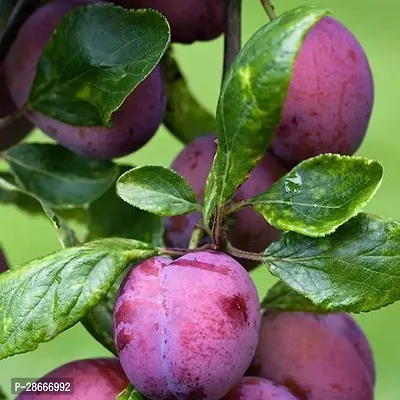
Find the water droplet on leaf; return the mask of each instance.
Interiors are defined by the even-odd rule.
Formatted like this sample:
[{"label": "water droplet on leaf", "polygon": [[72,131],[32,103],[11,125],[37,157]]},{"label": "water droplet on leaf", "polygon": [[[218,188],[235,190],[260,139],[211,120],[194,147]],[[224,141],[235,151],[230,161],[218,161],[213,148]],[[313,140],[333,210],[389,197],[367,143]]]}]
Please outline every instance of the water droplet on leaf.
[{"label": "water droplet on leaf", "polygon": [[298,172],[293,173],[295,174],[287,175],[289,176],[285,179],[285,183],[284,185],[286,192],[292,195],[300,193],[300,189],[302,184],[302,179]]}]

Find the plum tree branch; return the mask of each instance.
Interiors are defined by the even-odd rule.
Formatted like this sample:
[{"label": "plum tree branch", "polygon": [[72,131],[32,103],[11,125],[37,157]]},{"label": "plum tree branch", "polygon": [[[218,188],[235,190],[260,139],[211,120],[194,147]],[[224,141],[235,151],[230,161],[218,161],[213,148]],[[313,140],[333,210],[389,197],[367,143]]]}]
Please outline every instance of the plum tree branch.
[{"label": "plum tree branch", "polygon": [[160,253],[165,255],[178,256],[178,257],[181,256],[185,255],[188,251],[186,249],[170,248],[160,248]]},{"label": "plum tree branch", "polygon": [[229,69],[234,59],[239,52],[241,48],[241,18],[242,0],[225,0],[225,28],[224,51],[224,68],[223,77]]},{"label": "plum tree branch", "polygon": [[206,245],[193,249],[170,248],[159,248],[160,253],[162,254],[174,256],[178,256],[179,257],[191,252],[207,250],[214,249],[214,247],[210,244],[206,244]]},{"label": "plum tree branch", "polygon": [[4,27],[0,32],[0,63],[3,62],[11,46],[13,41],[19,30],[24,23],[27,19],[39,6],[41,2],[40,0],[18,0],[7,21]]},{"label": "plum tree branch", "polygon": [[276,19],[276,15],[274,9],[274,7],[269,0],[261,0],[261,2],[268,16],[271,21],[275,19]]},{"label": "plum tree branch", "polygon": [[[241,46],[241,22],[242,0],[225,0],[225,19],[224,42],[224,55],[223,76],[222,83],[225,76],[237,54],[240,52]],[[223,213],[222,207],[216,207],[213,224],[211,231],[211,237],[215,247],[219,247],[223,239],[221,236],[223,225]]]},{"label": "plum tree branch", "polygon": [[263,261],[263,253],[253,253],[241,250],[236,248],[228,241],[226,244],[226,252],[231,255],[238,258],[247,259],[256,261],[261,262]]}]

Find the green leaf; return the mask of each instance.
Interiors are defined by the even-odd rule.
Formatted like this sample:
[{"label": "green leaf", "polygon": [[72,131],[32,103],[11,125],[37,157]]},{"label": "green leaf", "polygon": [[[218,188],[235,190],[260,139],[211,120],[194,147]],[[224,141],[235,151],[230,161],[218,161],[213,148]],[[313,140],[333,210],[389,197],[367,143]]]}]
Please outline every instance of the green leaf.
[{"label": "green leaf", "polygon": [[334,232],[336,228],[360,212],[374,195],[381,183],[383,175],[383,167],[379,162],[359,157],[342,156],[334,154],[324,154],[302,162],[278,181],[267,191],[248,200],[248,203],[272,225],[281,230],[298,232],[308,236],[316,237],[323,236]]},{"label": "green leaf", "polygon": [[164,119],[164,123],[171,133],[182,142],[186,144],[198,137],[215,131],[216,127],[216,122],[214,116],[209,113],[199,102],[194,96],[188,85],[186,80],[181,71],[177,62],[173,56],[171,50],[163,57],[164,75],[164,84],[167,97],[167,107]]},{"label": "green leaf", "polygon": [[[88,220],[89,238],[94,239],[103,237],[122,237],[136,239],[144,242],[151,243],[155,246],[163,246],[163,234],[164,226],[163,221],[160,217],[132,206],[125,202],[117,195],[115,185],[112,185],[103,196],[91,203],[88,209]],[[122,165],[119,168],[119,176],[128,171],[133,167]]]},{"label": "green leaf", "polygon": [[89,309],[97,305],[107,293],[116,280],[130,263],[157,255],[158,251],[149,245],[135,240],[114,238],[98,240],[79,246],[65,249],[11,270],[0,274],[0,327],[0,359],[34,350],[38,347],[40,343],[50,341],[59,334],[77,323],[86,313]]},{"label": "green leaf", "polygon": [[173,170],[159,166],[148,165],[135,168],[123,174],[117,181],[117,194],[126,202],[140,209],[162,216],[172,216],[185,214],[194,211],[199,211],[201,208],[197,202],[195,194],[187,181],[181,176]]},{"label": "green leaf", "polygon": [[102,301],[98,303],[95,307],[91,308],[81,320],[82,324],[91,335],[108,350],[116,356],[118,355],[115,345],[113,334],[113,312],[119,288],[123,279],[128,271],[124,271],[106,294]]},{"label": "green leaf", "polygon": [[29,106],[34,110],[72,125],[83,126],[111,126],[110,119],[113,112],[117,110],[138,85],[152,72],[165,52],[170,42],[170,31],[168,23],[164,16],[155,10],[129,10],[110,4],[99,3],[75,8],[63,18],[44,49],[39,60],[37,70],[29,96]]},{"label": "green leaf", "polygon": [[34,215],[42,214],[43,210],[39,202],[33,197],[28,194],[26,194],[16,186],[13,178],[11,174],[5,173],[0,173],[0,203],[8,205],[13,205],[22,211]]},{"label": "green leaf", "polygon": [[[78,242],[75,232],[71,229],[64,219],[57,213],[45,202],[33,194],[26,191],[18,187],[9,181],[0,176],[0,193],[5,192],[12,194],[15,194],[17,199],[29,199],[32,201],[37,203],[41,210],[50,220],[56,230],[60,243],[64,248],[76,245]],[[29,207],[33,207],[30,201],[26,201],[22,204],[26,205],[29,204]]]},{"label": "green leaf", "polygon": [[102,161],[90,159],[76,154],[61,146],[53,144],[23,143],[12,148],[3,154],[3,158],[7,161],[18,186],[46,202],[52,208],[76,208],[85,206],[104,194],[117,177],[118,167],[110,161]]},{"label": "green leaf", "polygon": [[303,6],[282,14],[273,21],[264,26],[252,36],[235,59],[225,77],[221,91],[217,109],[218,149],[206,185],[204,205],[204,223],[208,225],[216,208],[221,208],[234,194],[238,186],[244,182],[253,168],[264,155],[279,123],[295,60],[304,38],[310,29],[328,12],[311,6]]},{"label": "green leaf", "polygon": [[127,388],[121,393],[120,393],[116,399],[117,400],[146,400],[147,398],[143,395],[136,389],[134,387],[132,384],[129,384]]},{"label": "green leaf", "polygon": [[261,303],[261,307],[264,309],[274,309],[282,311],[300,311],[318,313],[323,313],[327,311],[317,307],[308,299],[302,295],[296,292],[282,282],[277,282],[267,293]]},{"label": "green leaf", "polygon": [[59,216],[44,202],[40,200],[43,210],[52,223],[57,232],[58,238],[63,248],[71,247],[79,244],[78,240],[75,233],[63,219]]},{"label": "green leaf", "polygon": [[[0,203],[17,207],[21,211],[33,215],[39,215],[43,214],[43,208],[37,199],[23,190],[17,187],[14,179],[11,174],[0,172]],[[71,209],[58,209],[57,214],[65,220],[73,220],[82,224],[86,223],[86,215],[84,209],[80,208],[75,208]]]},{"label": "green leaf", "polygon": [[[108,191],[100,198],[89,205],[88,214],[89,221],[88,226],[90,239],[113,236],[130,238],[154,244],[152,246],[163,246],[163,232],[164,228],[163,221],[160,217],[137,208],[130,205],[117,196],[115,187],[113,184]],[[113,310],[120,284],[125,275],[125,271],[118,279],[109,291],[104,299],[95,307],[89,310],[87,314],[81,321],[90,334],[106,348],[117,356],[113,336]],[[133,167],[121,165],[119,174],[122,174]]]},{"label": "green leaf", "polygon": [[400,300],[400,223],[395,221],[376,216],[361,213],[340,227],[331,235],[321,238],[312,238],[292,232],[283,234],[280,240],[271,244],[264,254],[264,262],[272,273],[292,289],[311,300],[315,306],[331,311],[341,310],[354,313],[365,312],[378,309]]}]

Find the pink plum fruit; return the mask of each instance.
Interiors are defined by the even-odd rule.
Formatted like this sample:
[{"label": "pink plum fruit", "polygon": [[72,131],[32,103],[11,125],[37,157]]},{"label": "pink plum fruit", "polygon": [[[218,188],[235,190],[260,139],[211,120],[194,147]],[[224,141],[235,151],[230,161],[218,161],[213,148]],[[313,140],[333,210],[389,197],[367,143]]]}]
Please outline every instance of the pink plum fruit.
[{"label": "pink plum fruit", "polygon": [[195,41],[205,41],[213,39],[221,35],[224,28],[224,0],[143,0],[116,0],[115,3],[128,8],[150,8],[155,9],[162,13],[169,21],[171,28],[171,40],[174,42],[187,43],[191,43]]},{"label": "pink plum fruit", "polygon": [[[55,383],[58,379],[64,382],[71,382],[71,386],[64,385],[65,390],[58,393],[52,391],[52,393],[46,392],[38,393],[24,392],[19,395],[16,400],[46,400],[53,399],[76,400],[85,400],[89,399],[104,400],[115,399],[127,386],[129,382],[122,369],[117,359],[107,358],[100,358],[98,359],[88,359],[70,362],[52,371],[43,377],[37,382],[48,383],[46,384]],[[68,388],[72,392],[67,392]]]},{"label": "pink plum fruit", "polygon": [[280,312],[267,310],[262,318],[259,341],[254,359],[247,373],[252,376],[256,375],[286,386],[301,400],[372,400],[374,396],[374,385],[375,375],[371,350],[364,335],[360,333],[360,329],[354,321],[347,315],[343,313],[325,315],[300,312]]},{"label": "pink plum fruit", "polygon": [[338,313],[329,313],[324,316],[324,323],[332,330],[342,334],[347,338],[354,347],[367,368],[373,382],[375,385],[376,379],[375,363],[372,349],[368,340],[364,333],[354,318],[350,314],[343,312]]},{"label": "pink plum fruit", "polygon": [[295,62],[290,84],[283,110],[282,118],[269,151],[290,168],[305,159],[324,153],[335,153],[351,155],[358,149],[366,133],[372,112],[374,97],[374,88],[373,79],[366,55],[359,42],[347,28],[331,17],[323,17],[307,34]]},{"label": "pink plum fruit", "polygon": [[244,377],[239,384],[234,387],[222,400],[299,400],[291,394],[286,387],[274,383],[268,380],[258,377]]},{"label": "pink plum fruit", "polygon": [[199,399],[218,400],[240,381],[250,364],[257,345],[260,321],[259,300],[255,286],[247,271],[237,262],[228,255],[213,251],[195,251],[187,254],[173,261],[162,257],[157,257],[146,260],[130,271],[121,285],[114,309],[114,338],[122,367],[134,386],[147,397],[153,400],[176,399],[180,400]]},{"label": "pink plum fruit", "polygon": [[[164,117],[166,106],[166,97],[164,91],[161,67],[157,66],[145,80],[139,84],[127,98],[121,107],[111,116],[111,128],[99,126],[73,126],[36,112],[27,112],[27,118],[36,125],[45,133],[72,151],[85,156],[101,159],[109,159],[124,156],[138,150],[154,136]],[[49,40],[54,30],[64,16],[78,6],[87,4],[92,1],[73,1],[69,2],[56,0],[43,6],[30,16],[20,30],[7,56],[5,63],[6,82],[16,106],[21,107],[27,101],[36,71],[37,64],[42,51]]]}]

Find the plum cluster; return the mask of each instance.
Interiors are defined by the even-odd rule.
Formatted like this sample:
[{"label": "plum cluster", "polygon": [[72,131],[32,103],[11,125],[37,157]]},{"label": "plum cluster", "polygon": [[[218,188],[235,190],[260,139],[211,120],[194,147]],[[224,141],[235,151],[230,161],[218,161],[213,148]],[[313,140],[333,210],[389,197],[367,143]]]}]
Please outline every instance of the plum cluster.
[{"label": "plum cluster", "polygon": [[[42,382],[56,377],[75,378],[75,393],[69,398],[79,400],[85,398],[114,399],[128,381],[150,400],[202,400],[373,400],[375,380],[375,369],[372,351],[367,339],[353,318],[347,313],[316,314],[301,312],[280,312],[266,309],[261,315],[257,290],[248,272],[242,265],[224,253],[198,250],[173,260],[165,257],[156,257],[145,260],[130,270],[120,286],[114,310],[114,337],[119,359],[79,361],[65,365],[42,378]],[[35,400],[46,399],[46,395],[40,394],[28,397]],[[28,394],[20,394],[19,400],[27,398]]]},{"label": "plum cluster", "polygon": [[[150,400],[188,400],[192,399],[227,400],[373,400],[375,381],[374,359],[368,341],[353,318],[345,313],[322,314],[260,310],[260,300],[249,271],[257,265],[248,260],[232,257],[222,252],[196,250],[177,258],[155,257],[144,261],[132,268],[121,284],[114,308],[114,338],[119,359],[83,360],[64,365],[41,379],[73,377],[76,389],[70,399],[114,399],[130,382]],[[240,201],[264,192],[299,162],[322,153],[354,154],[363,140],[371,115],[374,97],[373,81],[368,61],[359,43],[343,25],[329,17],[323,17],[308,33],[296,60],[280,123],[268,151],[235,194],[235,200]],[[100,159],[112,159],[132,153],[143,146],[152,138],[163,121],[167,102],[163,81],[163,66],[161,62],[126,100],[119,110],[113,114],[111,128],[72,126],[35,112],[26,113],[26,118],[14,122],[13,135],[0,131],[0,151],[22,140],[34,125],[64,146],[79,154]],[[54,0],[34,12],[20,30],[0,72],[0,101],[10,107],[21,107],[26,103],[41,52],[63,16],[76,7],[95,0]],[[128,8],[152,7],[163,13],[170,22],[173,42],[186,43],[217,38],[223,31],[224,0],[178,0],[174,1],[142,0],[118,0],[118,4]],[[184,177],[192,187],[199,202],[203,202],[206,182],[217,148],[217,135],[213,132],[205,132],[184,148],[172,164],[172,168]],[[227,239],[238,249],[249,252],[261,252],[281,234],[252,209],[242,209],[227,221]],[[165,243],[174,248],[187,248],[193,231],[202,216],[195,212],[165,219]],[[48,398],[43,394],[28,397],[38,400]],[[17,399],[28,398],[24,392]],[[211,241],[206,235],[202,243]]]},{"label": "plum cluster", "polygon": [[151,400],[166,399],[232,399],[251,400],[255,399],[346,400],[373,400],[375,377],[374,362],[370,346],[365,336],[351,316],[344,313],[334,313],[323,315],[299,312],[281,312],[266,310],[261,317],[257,291],[249,274],[237,261],[225,254],[212,251],[197,251],[173,260],[157,257],[142,262],[127,275],[120,288],[114,311],[114,337],[121,365],[131,383]]},{"label": "plum cluster", "polygon": [[[323,17],[308,33],[296,60],[280,123],[269,151],[284,166],[288,168],[305,159],[321,153],[332,152],[342,154],[353,154],[359,147],[366,132],[372,111],[374,92],[372,76],[366,55],[355,37],[340,23],[330,17]],[[102,159],[118,158],[136,151],[145,145],[155,134],[165,117],[167,100],[164,88],[161,62],[153,71],[132,93],[112,116],[111,128],[72,126],[36,112],[29,112],[13,124],[1,130],[0,141],[0,150],[4,150],[19,142],[36,126],[49,136],[73,151],[85,156]],[[76,7],[101,0],[54,0],[40,8],[30,16],[20,29],[0,70],[0,103],[2,116],[10,114],[16,107],[21,108],[26,103],[41,52],[62,18]],[[143,8],[150,7],[158,10],[166,16],[171,26],[172,42],[189,43],[217,38],[223,33],[224,0],[179,0],[175,1],[149,0],[119,0],[115,2],[127,8]],[[258,236],[269,235],[274,237],[274,231],[261,226],[262,222],[254,221],[259,230]],[[237,241],[244,241],[247,233],[239,227],[232,233]],[[262,239],[250,238],[255,241],[249,246],[257,248]],[[239,197],[252,190],[250,181]],[[206,152],[212,153],[212,145],[197,145],[210,148]],[[246,219],[248,215],[244,212],[237,218]],[[274,163],[271,158],[265,163],[270,165]],[[258,173],[263,174],[261,166]],[[181,223],[175,219],[172,223]]]}]

